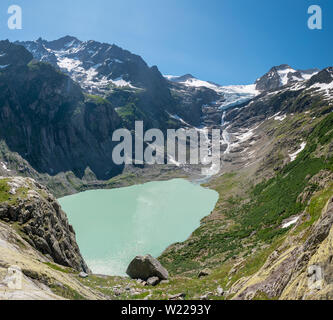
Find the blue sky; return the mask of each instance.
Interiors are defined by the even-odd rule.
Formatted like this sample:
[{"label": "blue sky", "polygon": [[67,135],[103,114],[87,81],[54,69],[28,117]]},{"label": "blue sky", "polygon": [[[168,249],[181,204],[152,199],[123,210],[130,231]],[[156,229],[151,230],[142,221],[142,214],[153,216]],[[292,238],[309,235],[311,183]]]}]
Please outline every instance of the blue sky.
[{"label": "blue sky", "polygon": [[[34,40],[40,37],[50,40],[69,34],[84,40],[92,39],[104,42],[113,43],[142,56],[149,65],[157,65],[162,73],[178,75],[190,73],[199,78],[223,84],[239,84],[252,83],[272,66],[287,63],[296,68],[308,68],[317,67],[322,68],[333,65],[333,1],[327,0],[112,0],[0,0],[0,27],[1,39],[18,40]],[[9,30],[7,26],[7,8],[13,4],[19,4],[23,10],[23,30]],[[312,4],[321,5],[323,12],[323,30],[309,30],[307,26],[307,9]]]}]

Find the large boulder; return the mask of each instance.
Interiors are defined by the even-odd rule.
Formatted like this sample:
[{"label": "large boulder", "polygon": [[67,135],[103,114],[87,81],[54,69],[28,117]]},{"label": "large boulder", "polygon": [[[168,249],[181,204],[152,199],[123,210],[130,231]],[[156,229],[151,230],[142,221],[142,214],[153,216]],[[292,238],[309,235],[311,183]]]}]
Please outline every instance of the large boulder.
[{"label": "large boulder", "polygon": [[140,256],[135,257],[128,267],[126,273],[133,279],[141,279],[145,281],[152,277],[157,277],[161,280],[167,280],[169,276],[168,271],[162,266],[158,260],[154,258],[150,255]]}]

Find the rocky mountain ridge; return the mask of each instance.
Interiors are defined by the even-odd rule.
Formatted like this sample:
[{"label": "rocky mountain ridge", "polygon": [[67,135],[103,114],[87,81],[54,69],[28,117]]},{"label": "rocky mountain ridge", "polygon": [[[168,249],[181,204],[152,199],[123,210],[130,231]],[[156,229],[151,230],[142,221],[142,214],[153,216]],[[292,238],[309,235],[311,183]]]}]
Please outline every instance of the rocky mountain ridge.
[{"label": "rocky mountain ridge", "polygon": [[36,60],[48,63],[70,76],[72,80],[79,84],[85,93],[97,95],[106,99],[113,105],[116,111],[123,121],[124,126],[133,129],[135,120],[143,120],[147,128],[158,127],[162,129],[178,127],[182,125],[173,115],[179,116],[192,125],[200,126],[203,114],[203,106],[223,99],[222,95],[204,87],[188,90],[170,85],[160,73],[156,66],[149,67],[142,58],[117,46],[95,41],[81,41],[74,37],[67,36],[54,41],[48,41],[41,39],[34,41],[17,42],[15,43],[24,46],[33,56]]},{"label": "rocky mountain ridge", "polygon": [[67,36],[54,41],[47,41],[40,38],[36,41],[18,42],[16,43],[24,46],[30,52],[31,52],[36,60],[49,63],[66,73],[74,80],[79,83],[84,90],[91,94],[104,93],[110,89],[109,86],[112,85],[119,87],[138,88],[145,88],[153,84],[149,82],[154,76],[156,72],[155,81],[159,75],[155,67],[149,68],[142,58],[127,51],[115,45],[111,45],[94,41],[81,41],[74,37]]},{"label": "rocky mountain ridge", "polygon": [[297,70],[293,69],[293,68],[286,64],[281,64],[283,65],[273,67],[270,71],[263,76],[256,80],[255,85],[256,83],[256,89],[261,92],[275,89],[293,83],[308,80],[313,76],[317,74],[320,70],[319,69]]}]

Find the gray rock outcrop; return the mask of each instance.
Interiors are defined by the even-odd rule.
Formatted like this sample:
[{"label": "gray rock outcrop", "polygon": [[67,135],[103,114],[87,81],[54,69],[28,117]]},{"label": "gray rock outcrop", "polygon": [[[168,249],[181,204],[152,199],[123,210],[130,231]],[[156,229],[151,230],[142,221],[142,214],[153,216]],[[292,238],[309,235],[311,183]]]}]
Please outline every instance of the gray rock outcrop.
[{"label": "gray rock outcrop", "polygon": [[159,284],[160,283],[160,279],[157,277],[152,277],[147,280],[147,284],[150,286],[155,286]]},{"label": "gray rock outcrop", "polygon": [[128,267],[126,273],[133,279],[141,279],[145,281],[152,277],[157,277],[161,280],[167,280],[169,277],[169,273],[161,264],[158,260],[154,258],[150,255],[140,256],[135,257]]}]

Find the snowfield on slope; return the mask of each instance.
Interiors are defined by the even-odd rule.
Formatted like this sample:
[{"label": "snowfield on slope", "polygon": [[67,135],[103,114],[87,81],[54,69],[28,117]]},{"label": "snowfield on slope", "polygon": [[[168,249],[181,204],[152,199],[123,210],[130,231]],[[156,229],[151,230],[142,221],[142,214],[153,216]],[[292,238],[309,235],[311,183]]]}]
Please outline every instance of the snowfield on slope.
[{"label": "snowfield on slope", "polygon": [[289,155],[289,156],[291,160],[291,162],[295,161],[297,157],[305,148],[307,144],[306,142],[303,142],[300,147],[301,148],[294,153],[290,154]]}]

